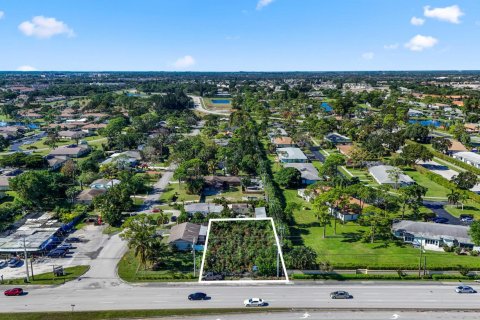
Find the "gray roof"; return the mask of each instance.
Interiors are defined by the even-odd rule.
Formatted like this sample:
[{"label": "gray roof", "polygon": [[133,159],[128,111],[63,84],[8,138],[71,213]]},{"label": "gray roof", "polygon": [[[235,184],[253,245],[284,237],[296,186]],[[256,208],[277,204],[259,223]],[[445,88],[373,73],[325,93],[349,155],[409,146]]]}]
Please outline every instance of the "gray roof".
[{"label": "gray roof", "polygon": [[201,229],[201,225],[200,225],[187,222],[177,225],[173,226],[171,229],[169,238],[168,242],[170,243],[178,240],[182,240],[188,242],[194,242],[194,240],[198,240],[198,238],[200,234]]},{"label": "gray roof", "polygon": [[468,234],[469,227],[465,226],[445,224],[434,223],[430,222],[419,222],[407,220],[402,220],[392,225],[392,229],[395,231],[404,231],[417,237],[425,238],[435,240],[447,239],[456,240],[462,243],[467,244],[471,244],[472,240]]},{"label": "gray roof", "polygon": [[335,133],[330,133],[325,136],[325,139],[334,143],[340,143],[347,142],[351,142],[351,139],[338,133],[334,132]]},{"label": "gray roof", "polygon": [[[395,167],[387,165],[377,165],[379,166],[374,166],[369,168],[369,172],[375,179],[379,184],[395,184],[395,182],[389,175],[389,171],[394,169]],[[411,177],[402,173],[399,177],[398,184],[411,184],[415,182]]]},{"label": "gray roof", "polygon": [[188,204],[184,206],[185,211],[191,213],[199,212],[206,213],[221,213],[223,209],[223,205],[218,205],[211,203],[191,203],[193,204]]},{"label": "gray roof", "polygon": [[454,157],[463,159],[472,163],[479,164],[480,164],[480,155],[476,153],[470,152],[456,152],[454,155]]},{"label": "gray roof", "polygon": [[321,180],[319,176],[319,172],[318,171],[312,163],[286,163],[285,162],[284,167],[292,167],[300,171],[302,179],[309,180]]},{"label": "gray roof", "polygon": [[266,212],[266,208],[264,207],[258,207],[256,208],[255,209],[255,217],[258,218],[266,218],[267,216]]},{"label": "gray roof", "polygon": [[279,148],[277,149],[277,153],[281,158],[292,159],[308,160],[307,156],[306,156],[300,148],[288,147],[290,148]]}]

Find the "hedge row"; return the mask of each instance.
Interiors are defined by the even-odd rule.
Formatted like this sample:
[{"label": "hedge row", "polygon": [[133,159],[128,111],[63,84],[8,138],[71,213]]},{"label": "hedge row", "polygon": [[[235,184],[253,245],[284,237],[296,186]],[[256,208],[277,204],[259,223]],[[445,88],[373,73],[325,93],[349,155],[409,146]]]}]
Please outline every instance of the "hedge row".
[{"label": "hedge row", "polygon": [[[416,165],[415,168],[416,170],[424,175],[429,179],[434,182],[446,188],[453,190],[457,189],[456,185],[450,181],[438,174],[434,173],[420,165]],[[480,195],[468,190],[464,190],[464,191],[470,199],[478,203],[480,203]]]},{"label": "hedge row", "polygon": [[445,280],[449,279],[452,280],[471,280],[478,279],[478,276],[465,276],[457,275],[441,274],[427,275],[423,277],[419,277],[416,275],[411,275],[401,276],[397,274],[293,274],[290,279],[297,280],[359,280],[363,279],[368,280],[417,280],[422,279]]},{"label": "hedge row", "polygon": [[451,163],[466,170],[474,173],[478,175],[480,175],[480,169],[477,168],[452,157],[449,156],[435,150],[431,150],[434,156]]}]

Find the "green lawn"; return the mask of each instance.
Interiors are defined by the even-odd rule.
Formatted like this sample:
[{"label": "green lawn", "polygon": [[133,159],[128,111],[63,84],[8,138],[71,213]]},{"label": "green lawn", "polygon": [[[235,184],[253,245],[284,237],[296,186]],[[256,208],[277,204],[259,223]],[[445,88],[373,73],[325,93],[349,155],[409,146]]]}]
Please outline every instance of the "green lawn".
[{"label": "green lawn", "polygon": [[206,197],[206,202],[212,202],[214,199],[223,197],[229,201],[233,201],[233,202],[237,201],[241,201],[244,195],[241,189],[241,187],[235,187],[237,188],[233,188],[228,191],[219,193],[215,195],[207,196]]},{"label": "green lawn", "polygon": [[196,200],[200,200],[200,196],[196,195],[191,195],[187,194],[185,189],[185,185],[183,182],[181,185],[178,183],[172,183],[167,186],[165,193],[164,191],[160,198],[160,202],[164,203],[168,203],[173,195],[176,193],[177,195],[177,202]]},{"label": "green lawn", "polygon": [[[418,268],[419,250],[414,248],[407,244],[395,241],[368,243],[363,242],[360,238],[366,228],[353,223],[341,224],[337,222],[337,236],[333,232],[333,221],[331,227],[327,227],[327,238],[322,239],[323,228],[319,226],[317,221],[312,211],[304,210],[294,213],[295,225],[291,229],[291,240],[296,244],[304,244],[312,248],[317,252],[319,262],[328,261],[336,268],[359,268],[414,269]],[[453,268],[460,264],[475,269],[480,265],[480,257],[458,256],[452,253],[437,252],[427,251],[425,254],[427,258],[427,264],[431,269],[440,268]]]},{"label": "green lawn", "polygon": [[428,189],[427,194],[426,192],[426,197],[443,198],[447,199],[447,196],[450,192],[450,190],[434,182],[424,175],[416,171],[410,169],[403,171],[418,183],[420,185]]},{"label": "green lawn", "polygon": [[473,201],[468,201],[464,204],[463,211],[461,205],[457,206],[451,205],[446,205],[444,206],[445,210],[449,212],[451,214],[456,217],[460,217],[460,215],[465,214],[469,214],[473,216],[475,220],[480,220],[480,204],[477,203]]}]

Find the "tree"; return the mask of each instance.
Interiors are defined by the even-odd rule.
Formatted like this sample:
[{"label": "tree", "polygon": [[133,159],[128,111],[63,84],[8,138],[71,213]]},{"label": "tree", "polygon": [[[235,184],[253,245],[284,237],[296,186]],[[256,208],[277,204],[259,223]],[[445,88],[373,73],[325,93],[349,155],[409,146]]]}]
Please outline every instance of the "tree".
[{"label": "tree", "polygon": [[451,180],[459,189],[464,190],[468,190],[474,187],[478,182],[478,177],[477,175],[473,173],[468,171],[463,171],[465,172],[460,172],[458,175],[454,176]]},{"label": "tree", "polygon": [[49,132],[47,137],[43,143],[53,149],[55,149],[58,145],[58,143],[60,140],[58,133],[56,130]]},{"label": "tree", "polygon": [[10,143],[9,142],[4,136],[0,136],[0,151],[2,151],[9,147]]},{"label": "tree", "polygon": [[323,227],[323,236],[321,237],[325,238],[326,236],[326,227],[331,225],[331,204],[327,204],[323,198],[319,197],[317,197],[314,201],[314,205],[315,213],[316,217],[319,222],[320,226]]},{"label": "tree", "polygon": [[17,192],[20,199],[27,205],[41,208],[52,204],[59,198],[64,197],[65,185],[62,177],[60,174],[47,171],[27,171],[13,178],[9,181],[12,190]]},{"label": "tree", "polygon": [[387,170],[388,176],[391,180],[393,180],[395,184],[393,188],[398,189],[398,183],[402,174],[403,174],[402,170],[397,167],[393,167],[392,169]]},{"label": "tree", "polygon": [[308,269],[312,269],[316,267],[317,254],[312,248],[305,246],[297,246],[292,249],[287,255],[286,259],[288,264],[288,268],[293,269],[298,269],[303,270]]},{"label": "tree", "polygon": [[121,183],[110,188],[103,194],[94,198],[94,205],[95,209],[101,213],[103,219],[108,223],[113,226],[119,226],[122,221],[122,213],[131,209],[133,202],[126,186]]},{"label": "tree", "polygon": [[71,181],[74,181],[75,179],[77,169],[76,167],[76,163],[71,159],[70,159],[65,162],[60,171],[61,173]]},{"label": "tree", "polygon": [[364,149],[360,147],[356,146],[354,146],[351,150],[349,154],[349,160],[353,167],[355,168],[359,166],[362,166],[364,162],[368,160],[370,158],[370,154]]},{"label": "tree", "polygon": [[446,154],[451,146],[452,146],[452,141],[449,139],[441,137],[436,137],[431,140],[432,147],[436,150],[442,153]]},{"label": "tree", "polygon": [[122,130],[127,126],[127,120],[123,117],[115,117],[117,118],[110,119],[107,126],[103,129],[101,133],[109,139],[109,141],[113,140],[116,137],[121,134]]},{"label": "tree", "polygon": [[156,224],[153,218],[144,214],[141,214],[128,219],[124,224],[124,230],[120,235],[120,237],[128,242],[128,247],[134,251],[134,255],[139,259],[139,267],[143,266],[146,268],[148,262],[152,262],[160,257],[160,253],[166,251],[165,245],[161,243],[161,238],[156,235]]},{"label": "tree", "polygon": [[480,221],[474,221],[470,226],[470,228],[468,232],[471,238],[475,245],[479,246],[480,244]]},{"label": "tree", "polygon": [[390,233],[390,222],[387,216],[383,214],[382,210],[372,206],[368,206],[370,207],[365,208],[362,215],[360,219],[360,223],[370,227],[369,231],[364,234],[365,239],[369,239],[372,244],[376,238],[382,238],[387,237]]},{"label": "tree", "polygon": [[448,202],[454,205],[458,204],[458,203],[460,199],[460,193],[454,190],[450,190],[452,191],[447,195],[447,198]]},{"label": "tree", "polygon": [[296,168],[290,167],[283,167],[282,169],[275,174],[275,181],[281,186],[285,188],[295,188],[301,185],[302,181],[301,173]]},{"label": "tree", "polygon": [[433,155],[431,151],[426,148],[425,146],[418,144],[408,144],[403,148],[402,153],[400,157],[405,165],[413,165],[419,161],[419,160],[426,161],[433,159]]},{"label": "tree", "polygon": [[32,154],[25,157],[25,167],[31,169],[42,169],[46,167],[47,166],[47,162],[45,158],[43,156],[36,154]]},{"label": "tree", "polygon": [[425,126],[422,125],[418,123],[413,123],[415,124],[409,124],[405,130],[404,134],[405,138],[418,142],[425,142],[427,139],[429,133],[429,129]]},{"label": "tree", "polygon": [[345,157],[342,155],[337,153],[333,153],[326,158],[325,161],[319,171],[320,175],[327,176],[331,178],[339,174],[338,171],[338,167],[341,166],[345,165]]}]

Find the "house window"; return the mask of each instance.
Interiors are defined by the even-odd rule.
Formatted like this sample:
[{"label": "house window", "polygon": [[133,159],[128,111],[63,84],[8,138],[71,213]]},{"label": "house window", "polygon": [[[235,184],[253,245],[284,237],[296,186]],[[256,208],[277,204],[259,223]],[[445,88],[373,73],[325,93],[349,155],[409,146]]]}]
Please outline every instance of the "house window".
[{"label": "house window", "polygon": [[414,240],[414,238],[410,236],[406,236],[405,238],[405,242],[413,242]]},{"label": "house window", "polygon": [[425,242],[426,244],[437,245],[438,245],[438,241],[436,240],[426,239]]}]

